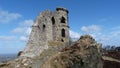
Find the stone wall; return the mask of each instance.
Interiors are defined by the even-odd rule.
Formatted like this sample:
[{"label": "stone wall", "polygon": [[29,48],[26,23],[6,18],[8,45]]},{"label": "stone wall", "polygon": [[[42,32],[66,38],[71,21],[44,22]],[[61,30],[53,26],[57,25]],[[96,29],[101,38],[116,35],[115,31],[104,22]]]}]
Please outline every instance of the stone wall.
[{"label": "stone wall", "polygon": [[[40,14],[35,21],[32,27],[32,29],[29,40],[25,49],[21,55],[22,56],[33,57],[39,55],[43,50],[48,48],[48,42],[56,42],[69,43],[69,34],[68,19],[68,13],[67,9],[63,8],[57,8],[55,12],[53,14],[51,11],[47,10],[45,11],[40,13]],[[62,31],[63,30],[65,31]]]}]

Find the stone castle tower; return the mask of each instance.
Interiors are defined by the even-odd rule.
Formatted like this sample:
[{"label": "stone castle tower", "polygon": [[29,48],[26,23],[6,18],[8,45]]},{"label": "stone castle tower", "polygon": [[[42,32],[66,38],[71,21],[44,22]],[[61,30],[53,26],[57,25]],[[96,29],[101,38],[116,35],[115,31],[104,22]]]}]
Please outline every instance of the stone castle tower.
[{"label": "stone castle tower", "polygon": [[[49,46],[48,47],[49,43],[48,45],[49,42],[54,42],[58,43],[58,42],[66,44],[70,43],[69,42],[69,33],[68,18],[68,10],[64,8],[58,7],[60,8],[56,8],[56,10],[53,14],[52,12],[48,10],[40,13],[40,14],[35,21],[32,27],[32,29],[29,40],[27,44],[27,46],[24,51],[22,55],[24,56],[28,56],[29,57],[39,55],[43,50],[48,48]],[[38,50],[35,49],[37,48]]]},{"label": "stone castle tower", "polygon": [[52,14],[49,10],[41,13],[36,20],[33,26],[33,27],[40,28],[38,30],[40,31],[39,35],[42,37],[38,38],[42,40],[40,41],[47,41],[48,43],[48,41],[63,42],[68,43],[69,41],[69,33],[68,18],[68,10],[64,8],[56,8],[56,11],[53,13]]}]

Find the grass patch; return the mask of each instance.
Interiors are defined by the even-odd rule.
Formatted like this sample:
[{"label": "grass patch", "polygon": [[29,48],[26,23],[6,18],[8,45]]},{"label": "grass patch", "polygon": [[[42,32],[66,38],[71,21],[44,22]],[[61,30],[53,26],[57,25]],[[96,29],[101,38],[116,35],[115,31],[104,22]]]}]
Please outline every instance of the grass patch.
[{"label": "grass patch", "polygon": [[48,44],[50,46],[61,46],[66,44],[63,42],[59,42],[49,41]]}]

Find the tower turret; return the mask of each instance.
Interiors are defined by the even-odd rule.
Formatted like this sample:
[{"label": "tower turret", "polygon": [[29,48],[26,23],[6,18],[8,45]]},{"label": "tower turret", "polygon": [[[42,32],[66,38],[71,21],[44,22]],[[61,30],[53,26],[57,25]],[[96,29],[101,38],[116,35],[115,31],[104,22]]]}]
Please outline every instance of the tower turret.
[{"label": "tower turret", "polygon": [[67,43],[69,43],[69,32],[68,19],[68,10],[66,8],[58,7],[60,8],[56,8],[56,10],[53,16],[54,16],[55,22],[55,23],[53,27],[53,34],[54,38],[53,36],[54,40],[55,40]]}]

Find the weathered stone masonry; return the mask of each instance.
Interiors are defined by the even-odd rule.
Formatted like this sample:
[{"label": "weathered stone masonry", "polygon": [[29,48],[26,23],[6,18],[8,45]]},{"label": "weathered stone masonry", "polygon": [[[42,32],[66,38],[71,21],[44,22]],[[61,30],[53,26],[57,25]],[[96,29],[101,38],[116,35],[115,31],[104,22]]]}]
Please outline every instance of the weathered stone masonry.
[{"label": "weathered stone masonry", "polygon": [[20,56],[24,56],[33,57],[40,54],[43,50],[48,48],[48,42],[59,42],[67,44],[69,43],[69,33],[68,18],[68,10],[64,8],[56,8],[56,11],[52,13],[52,12],[48,10],[40,13],[40,14],[35,21],[32,27],[32,29],[29,40],[27,44],[27,46],[23,52],[24,53]]}]

